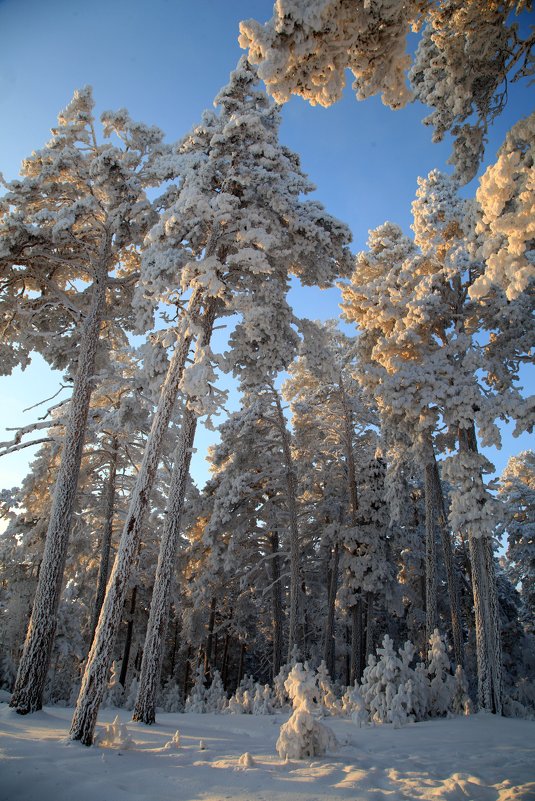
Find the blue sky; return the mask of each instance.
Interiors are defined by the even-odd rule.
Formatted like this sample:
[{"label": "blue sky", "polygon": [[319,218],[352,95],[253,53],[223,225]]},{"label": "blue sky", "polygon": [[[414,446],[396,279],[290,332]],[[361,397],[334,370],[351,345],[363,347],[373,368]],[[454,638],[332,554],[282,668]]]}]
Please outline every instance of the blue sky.
[{"label": "blue sky", "polygon": [[[133,118],[161,127],[171,141],[186,133],[212,101],[242,53],[237,42],[239,20],[251,17],[265,21],[271,14],[272,0],[200,0],[194,4],[185,0],[35,0],[0,0],[0,120],[0,170],[8,180],[17,176],[22,159],[47,141],[56,117],[78,87],[92,84],[98,113],[126,106]],[[388,219],[398,223],[410,234],[410,206],[415,194],[417,177],[437,168],[448,171],[449,142],[431,145],[431,130],[420,123],[427,110],[417,104],[394,113],[377,98],[357,103],[349,86],[342,101],[329,109],[313,108],[296,97],[283,108],[282,141],[300,154],[303,167],[317,186],[316,196],[353,230],[353,251],[364,248],[368,231]],[[62,377],[47,370],[39,357],[24,373],[0,379],[2,425],[15,426],[33,422],[39,410],[24,413],[20,410],[54,394]],[[533,108],[532,96],[526,86],[510,85],[508,107],[492,128],[487,149],[487,163],[492,162],[508,128]],[[294,289],[290,298],[297,315],[323,319],[338,316],[338,290]],[[18,484],[26,472],[31,450],[0,459],[0,489]],[[510,455],[532,445],[527,436],[515,441],[508,437],[502,453],[489,454],[500,472]],[[201,437],[193,471],[199,482],[204,474],[202,453],[208,439]],[[465,194],[475,193],[474,181]]]}]

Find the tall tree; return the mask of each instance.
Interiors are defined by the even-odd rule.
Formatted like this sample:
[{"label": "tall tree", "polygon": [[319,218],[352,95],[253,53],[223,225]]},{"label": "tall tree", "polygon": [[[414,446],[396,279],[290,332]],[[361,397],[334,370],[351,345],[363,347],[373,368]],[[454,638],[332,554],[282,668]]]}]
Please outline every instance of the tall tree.
[{"label": "tall tree", "polygon": [[[207,344],[188,376],[184,368],[192,342],[199,330],[199,314],[209,318],[221,303],[225,313],[242,316],[231,337],[231,365],[238,364],[254,351],[256,364],[276,366],[287,351],[287,335],[280,341],[273,330],[290,329],[291,317],[280,300],[291,270],[304,283],[327,286],[338,272],[347,270],[349,233],[346,227],[328,215],[318,203],[301,201],[300,195],[313,188],[300,170],[297,157],[278,143],[279,112],[257,87],[256,73],[243,58],[228,83],[215,100],[221,114],[206,113],[201,123],[180,143],[174,163],[183,180],[167,192],[167,212],[150,234],[151,247],[144,262],[144,291],[157,300],[166,295],[176,303],[181,291],[191,291],[185,315],[177,333],[176,345],[123,531],[92,651],[89,657],[71,730],[71,737],[90,745],[116,633],[125,584],[135,559],[149,489],[157,465],[160,442],[182,378],[187,393],[193,382],[205,386],[213,357]],[[269,286],[273,300],[262,310],[260,299],[266,299]],[[153,300],[146,307],[146,318],[151,315]],[[190,391],[191,397],[202,397],[203,392]]]},{"label": "tall tree", "polygon": [[7,191],[1,201],[2,248],[0,258],[3,291],[2,312],[6,329],[2,352],[10,369],[17,358],[25,364],[32,349],[38,349],[53,366],[68,367],[74,382],[72,398],[33,610],[11,704],[22,714],[40,709],[52,646],[91,393],[97,381],[99,338],[108,326],[130,324],[129,300],[138,264],[136,249],[155,216],[144,190],[161,181],[154,168],[155,158],[163,153],[161,131],[132,122],[125,111],[101,115],[105,137],[118,136],[119,145],[97,143],[91,90],[79,90],[61,115],[52,140],[23,163],[22,179],[6,185]]}]

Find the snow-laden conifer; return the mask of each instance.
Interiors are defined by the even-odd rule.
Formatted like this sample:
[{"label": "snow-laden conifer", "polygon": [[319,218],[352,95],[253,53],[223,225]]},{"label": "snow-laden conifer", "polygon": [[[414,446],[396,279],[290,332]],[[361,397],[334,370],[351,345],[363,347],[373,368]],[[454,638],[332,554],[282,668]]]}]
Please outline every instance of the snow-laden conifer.
[{"label": "snow-laden conifer", "polygon": [[315,716],[316,704],[314,700],[317,690],[316,679],[313,671],[309,670],[306,664],[297,663],[290,672],[285,682],[285,686],[293,704],[293,712],[288,721],[281,727],[276,746],[279,757],[287,759],[302,759],[315,756],[322,756],[329,751],[337,750],[338,744],[336,738],[331,729],[318,721]]}]

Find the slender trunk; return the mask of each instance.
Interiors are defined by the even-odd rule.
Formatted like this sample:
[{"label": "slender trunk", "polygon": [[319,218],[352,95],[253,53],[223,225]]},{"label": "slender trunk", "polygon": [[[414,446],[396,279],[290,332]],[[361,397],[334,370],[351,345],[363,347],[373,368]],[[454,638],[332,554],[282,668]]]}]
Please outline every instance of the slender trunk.
[{"label": "slender trunk", "polygon": [[279,539],[278,532],[271,532],[269,538],[272,556],[271,563],[271,584],[272,606],[272,630],[273,646],[272,663],[273,679],[277,676],[280,671],[282,664],[282,652],[283,648],[282,635],[282,591],[280,577]]},{"label": "slender trunk", "polygon": [[[161,674],[165,635],[169,609],[171,581],[177,553],[187,480],[197,424],[197,412],[187,404],[183,414],[179,440],[175,453],[167,506],[167,512],[161,542],[144,648],[144,653],[139,684],[139,689],[132,719],[150,724],[155,722],[156,696]],[[210,340],[216,311],[215,302],[209,301],[202,317],[202,333],[197,343],[196,358]]]},{"label": "slender trunk", "polygon": [[350,608],[351,618],[351,641],[350,664],[350,682],[352,686],[357,679],[360,683],[361,676],[362,654],[362,602],[360,599]]},{"label": "slender trunk", "polygon": [[228,660],[229,656],[230,636],[227,630],[225,635],[223,652],[222,663],[222,667],[221,674],[223,686],[225,690],[227,689],[228,673]]},{"label": "slender trunk", "polygon": [[104,511],[104,527],[100,547],[100,560],[96,594],[92,619],[89,647],[91,647],[105,595],[106,586],[108,578],[112,537],[115,502],[115,489],[118,453],[118,439],[115,435],[111,440],[110,449],[110,461],[108,477],[103,499]]},{"label": "slender trunk", "polygon": [[175,617],[175,622],[173,640],[170,668],[170,677],[173,677],[175,672],[176,658],[178,646],[178,638],[180,627],[180,622],[178,616]]},{"label": "slender trunk", "polygon": [[126,635],[120,674],[119,683],[124,687],[125,687],[132,642],[134,617],[136,607],[137,591],[137,587],[133,587],[130,606],[128,615]]},{"label": "slender trunk", "polygon": [[290,603],[288,649],[288,662],[291,661],[294,646],[299,647],[298,634],[299,591],[301,583],[300,570],[299,537],[297,506],[296,498],[297,492],[297,484],[290,446],[290,440],[278,392],[272,388],[275,401],[282,444],[285,471],[290,533]]},{"label": "slender trunk", "polygon": [[211,678],[213,661],[212,657],[213,645],[213,637],[216,613],[216,599],[214,596],[211,601],[206,644],[204,659],[204,674],[206,679]]},{"label": "slender trunk", "polygon": [[161,393],[140,469],[131,498],[117,553],[108,584],[107,591],[94,640],[88,659],[70,731],[70,737],[87,745],[92,743],[98,711],[103,695],[128,584],[135,560],[152,488],[159,460],[161,445],[169,424],[193,336],[191,323],[197,315],[202,301],[202,293],[200,289],[193,292],[188,305],[188,311],[181,327],[176,346]]},{"label": "slender trunk", "polygon": [[[496,714],[502,714],[502,675],[500,629],[495,571],[491,537],[485,534],[468,529],[468,540],[471,565],[476,633],[478,673],[478,701],[480,707]],[[470,429],[459,429],[459,450],[467,452],[477,453],[477,441],[473,425]],[[481,476],[474,476],[475,480],[481,481]]]},{"label": "slender trunk", "polygon": [[244,669],[245,655],[246,647],[245,643],[241,644],[238,671],[237,687],[239,686],[243,678],[244,673]]},{"label": "slender trunk", "polygon": [[462,616],[458,578],[455,571],[451,538],[448,530],[444,499],[437,463],[434,458],[433,482],[436,499],[435,507],[438,514],[437,521],[439,528],[446,572],[452,631],[455,665],[464,665]]},{"label": "slender trunk", "polygon": [[432,454],[432,444],[428,442],[423,454],[424,464],[425,519],[426,553],[425,585],[426,613],[426,641],[428,645],[437,625],[438,616],[437,607],[437,576],[436,553],[436,520],[437,516],[435,508],[436,499],[434,477],[434,454]]},{"label": "slender trunk", "polygon": [[374,640],[374,594],[370,592],[367,595],[366,624],[366,638],[364,667],[366,667],[368,660],[368,656],[375,653]]},{"label": "slender trunk", "polygon": [[334,680],[335,664],[335,604],[338,586],[339,554],[339,550],[338,543],[335,543],[333,548],[331,561],[330,578],[328,589],[328,606],[326,618],[323,657],[330,675]]},{"label": "slender trunk", "polygon": [[41,709],[44,688],[50,663],[65,565],[86,429],[88,411],[94,384],[93,373],[101,323],[106,303],[107,271],[110,246],[108,241],[102,263],[93,283],[91,305],[82,330],[79,348],[78,368],[75,380],[59,469],[57,475],[45,544],[31,617],[10,705],[21,715]]},{"label": "slender trunk", "polygon": [[192,646],[189,644],[186,658],[184,675],[183,692],[183,699],[185,700],[188,696],[189,687],[189,683],[191,672]]}]

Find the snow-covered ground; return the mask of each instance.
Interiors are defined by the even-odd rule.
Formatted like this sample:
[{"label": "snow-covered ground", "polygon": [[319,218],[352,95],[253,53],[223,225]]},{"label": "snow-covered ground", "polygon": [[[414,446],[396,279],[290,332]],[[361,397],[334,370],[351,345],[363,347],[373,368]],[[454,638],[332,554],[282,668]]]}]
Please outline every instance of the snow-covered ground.
[{"label": "snow-covered ground", "polygon": [[[99,718],[99,731],[118,714],[136,744],[129,749],[88,747],[66,740],[73,709],[49,707],[38,713],[21,718],[3,702],[0,706],[0,801],[224,801],[330,801],[335,798],[356,801],[387,801],[431,799],[435,801],[521,801],[535,800],[535,721],[497,718],[486,714],[416,723],[397,730],[388,725],[359,729],[348,719],[327,719],[340,743],[339,751],[324,758],[285,762],[276,755],[275,744],[281,724],[287,720],[288,714],[265,716],[200,714],[160,714],[156,726],[131,723],[127,710],[103,710]],[[180,733],[180,748],[164,748],[178,729]],[[248,752],[253,760],[242,757]]]}]

